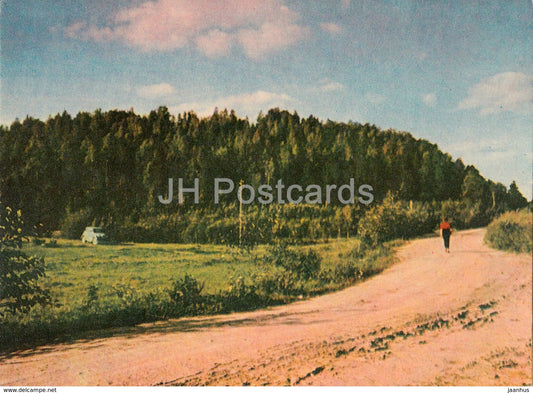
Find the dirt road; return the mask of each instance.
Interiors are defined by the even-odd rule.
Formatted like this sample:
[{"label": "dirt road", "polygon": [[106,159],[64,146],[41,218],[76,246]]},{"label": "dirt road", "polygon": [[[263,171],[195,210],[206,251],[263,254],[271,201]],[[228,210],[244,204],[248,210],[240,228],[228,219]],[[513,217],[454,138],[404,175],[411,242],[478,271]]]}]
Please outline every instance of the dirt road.
[{"label": "dirt road", "polygon": [[484,229],[458,232],[452,238],[452,254],[444,254],[440,238],[428,238],[411,242],[399,250],[400,262],[374,278],[342,291],[293,304],[261,311],[220,316],[182,319],[105,332],[96,338],[16,353],[0,360],[0,385],[357,385],[530,385],[532,381],[532,263],[530,255],[509,254],[492,250],[482,244]]}]

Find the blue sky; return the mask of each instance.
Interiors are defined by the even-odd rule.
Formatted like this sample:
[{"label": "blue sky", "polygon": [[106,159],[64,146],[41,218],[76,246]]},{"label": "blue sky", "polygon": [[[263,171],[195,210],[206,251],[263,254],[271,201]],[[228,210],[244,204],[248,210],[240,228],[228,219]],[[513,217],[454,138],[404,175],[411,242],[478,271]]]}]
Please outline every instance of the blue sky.
[{"label": "blue sky", "polygon": [[416,137],[430,140],[454,157],[476,166],[484,176],[507,185],[515,179],[524,195],[531,199],[533,119],[533,15],[532,1],[406,1],[334,0],[330,1],[238,0],[151,0],[20,1],[4,0],[1,6],[1,100],[0,123],[5,125],[29,115],[43,119],[65,110],[74,115],[80,111],[131,109],[142,114],[165,104],[174,113],[193,110],[202,115],[210,115],[216,107],[234,109],[238,115],[255,119],[260,111],[275,107],[296,111],[302,116],[314,115],[323,120],[352,121],[410,132]]}]

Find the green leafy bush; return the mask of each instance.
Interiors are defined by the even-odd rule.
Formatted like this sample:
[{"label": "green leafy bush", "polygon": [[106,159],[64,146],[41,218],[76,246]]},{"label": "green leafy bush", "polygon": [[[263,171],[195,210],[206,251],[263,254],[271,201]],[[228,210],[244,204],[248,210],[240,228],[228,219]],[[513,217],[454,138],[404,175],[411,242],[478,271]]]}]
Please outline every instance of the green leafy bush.
[{"label": "green leafy bush", "polygon": [[205,285],[189,275],[186,275],[173,282],[172,286],[168,291],[169,296],[179,313],[187,314],[198,310],[199,306],[203,301],[201,293]]},{"label": "green leafy bush", "polygon": [[263,305],[265,299],[261,298],[257,291],[256,285],[253,283],[248,283],[243,276],[237,276],[232,279],[227,291],[223,292],[219,295],[222,302],[222,307],[225,312],[237,311],[255,309]]},{"label": "green leafy bush", "polygon": [[87,294],[83,302],[83,309],[87,311],[96,309],[98,307],[99,303],[99,289],[97,285],[91,284],[88,288]]},{"label": "green leafy bush", "polygon": [[259,293],[265,298],[275,302],[286,298],[284,297],[292,295],[296,292],[298,285],[295,275],[288,271],[284,270],[277,270],[275,271],[271,271],[265,272],[255,277],[254,282],[256,283]]},{"label": "green leafy bush", "polygon": [[14,212],[11,208],[0,203],[0,317],[5,312],[13,313],[23,311],[28,311],[37,304],[44,304],[50,301],[49,292],[41,287],[38,282],[45,274],[45,266],[43,258],[28,255],[21,250],[23,241],[26,237],[23,230],[24,224],[21,211]]},{"label": "green leafy bush", "polygon": [[309,250],[305,252],[292,249],[285,244],[281,243],[269,248],[269,252],[265,259],[266,262],[282,268],[289,272],[295,274],[298,279],[307,280],[316,275],[320,271],[321,263],[321,257],[313,250]]},{"label": "green leafy bush", "polygon": [[335,267],[334,277],[337,282],[349,281],[348,282],[352,283],[362,279],[363,275],[364,274],[359,266],[353,261],[348,260],[344,261]]},{"label": "green leafy bush", "polygon": [[352,240],[353,245],[352,248],[349,253],[349,257],[353,259],[355,259],[360,258],[364,256],[369,247],[367,243],[363,242],[360,238],[356,238]]},{"label": "green leafy bush", "polygon": [[54,248],[58,247],[57,240],[53,239],[43,244],[42,245],[47,248]]},{"label": "green leafy bush", "polygon": [[420,202],[408,202],[400,200],[396,200],[392,194],[388,194],[381,204],[374,206],[366,212],[364,216],[359,222],[359,227],[358,234],[361,240],[371,247],[381,243],[395,239],[406,239],[415,237],[432,231],[438,225],[438,216],[429,204]]},{"label": "green leafy bush", "polygon": [[492,247],[498,249],[522,253],[529,253],[533,250],[532,243],[532,233],[533,223],[531,210],[524,209],[520,211],[508,212],[503,214],[494,220],[488,227],[484,240]]}]

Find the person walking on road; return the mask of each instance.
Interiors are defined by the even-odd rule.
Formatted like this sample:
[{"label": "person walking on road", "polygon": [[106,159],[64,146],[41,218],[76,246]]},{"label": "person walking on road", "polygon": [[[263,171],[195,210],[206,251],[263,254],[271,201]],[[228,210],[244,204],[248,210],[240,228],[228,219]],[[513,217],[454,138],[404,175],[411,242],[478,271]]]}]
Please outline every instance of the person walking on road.
[{"label": "person walking on road", "polygon": [[449,253],[450,251],[450,238],[452,231],[451,225],[448,221],[448,220],[447,216],[440,225],[440,234],[444,241],[445,252]]}]

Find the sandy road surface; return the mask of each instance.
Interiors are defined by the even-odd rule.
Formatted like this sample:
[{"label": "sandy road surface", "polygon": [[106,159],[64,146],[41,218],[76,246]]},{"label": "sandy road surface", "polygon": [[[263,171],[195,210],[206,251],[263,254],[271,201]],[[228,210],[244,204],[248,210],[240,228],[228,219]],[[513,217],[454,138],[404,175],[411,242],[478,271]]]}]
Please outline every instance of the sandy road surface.
[{"label": "sandy road surface", "polygon": [[458,232],[452,239],[452,254],[444,254],[439,238],[430,238],[413,241],[398,251],[401,261],[378,276],[346,290],[293,304],[260,311],[220,316],[182,319],[105,332],[97,338],[23,351],[0,359],[0,385],[9,385],[301,385],[530,385],[532,381],[532,263],[530,255],[516,255],[491,250],[482,244],[483,230]]}]

